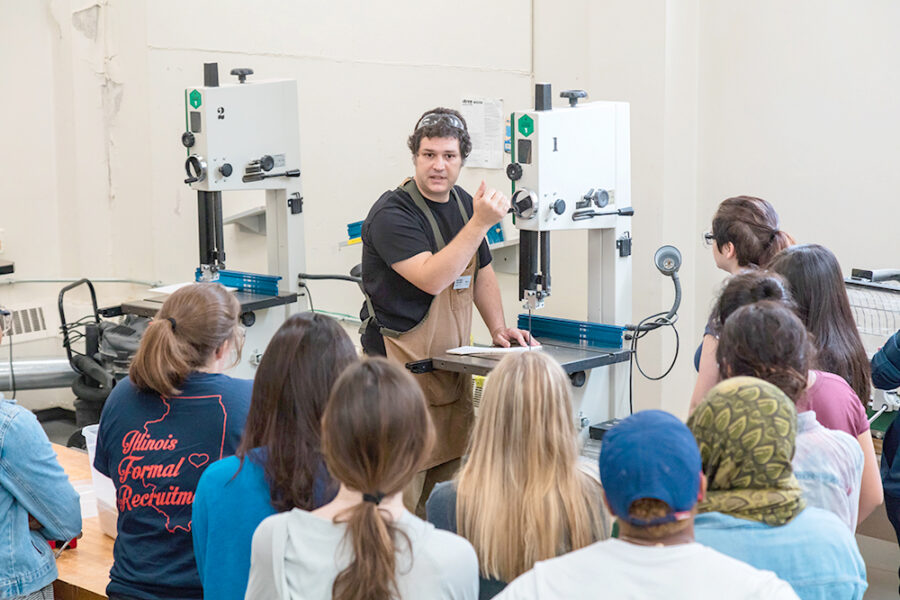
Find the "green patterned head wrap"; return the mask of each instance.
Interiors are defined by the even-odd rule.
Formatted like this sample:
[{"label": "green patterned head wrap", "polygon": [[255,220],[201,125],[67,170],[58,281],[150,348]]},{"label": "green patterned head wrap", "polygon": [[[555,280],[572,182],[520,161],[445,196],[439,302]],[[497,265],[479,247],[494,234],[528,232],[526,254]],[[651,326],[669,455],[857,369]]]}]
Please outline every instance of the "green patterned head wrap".
[{"label": "green patterned head wrap", "polygon": [[795,405],[779,388],[765,381],[751,377],[735,377],[719,383],[707,395],[688,420],[688,424],[698,443],[704,472],[708,479],[707,498],[698,504],[699,512],[718,512],[775,526],[785,525],[805,507],[799,485],[792,471],[791,461],[794,454],[797,420]]}]

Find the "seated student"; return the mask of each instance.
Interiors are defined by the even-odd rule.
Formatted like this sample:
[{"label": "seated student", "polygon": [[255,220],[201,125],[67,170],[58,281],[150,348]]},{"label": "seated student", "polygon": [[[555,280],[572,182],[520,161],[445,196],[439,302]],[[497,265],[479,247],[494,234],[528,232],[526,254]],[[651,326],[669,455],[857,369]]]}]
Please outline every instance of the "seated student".
[{"label": "seated student", "polygon": [[843,378],[851,387],[864,407],[870,398],[871,386],[869,361],[851,310],[839,262],[831,251],[819,244],[802,244],[783,250],[773,260],[769,268],[784,277],[788,284],[797,307],[797,313],[813,336],[816,353],[815,367]]},{"label": "seated student", "polygon": [[[803,397],[803,410],[814,411],[816,420],[826,428],[846,432],[855,438],[863,453],[864,463],[861,482],[859,486],[859,507],[855,512],[852,523],[866,518],[882,501],[883,494],[873,445],[865,410],[852,388],[840,376],[808,368],[806,388]],[[732,278],[724,288],[716,304],[716,330],[720,331],[731,314],[742,306],[762,300],[776,301],[788,307],[793,311],[797,309],[782,277],[776,273],[756,271],[739,274]],[[815,360],[815,350],[810,356],[810,366]],[[773,347],[772,352],[780,351]]]},{"label": "seated student", "polygon": [[845,432],[827,429],[816,421],[816,413],[808,408],[806,393],[808,367],[813,350],[805,327],[793,311],[781,304],[770,301],[763,301],[742,307],[730,315],[720,333],[717,359],[722,378],[749,376],[765,380],[781,389],[796,404],[798,426],[795,453],[792,460],[794,474],[799,482],[808,505],[829,510],[841,518],[853,533],[856,529],[864,458],[857,440]]},{"label": "seated student", "polygon": [[481,570],[480,599],[492,598],[510,581],[533,566],[536,561],[550,558],[606,538],[601,514],[599,484],[578,468],[577,436],[572,412],[569,380],[560,365],[544,352],[525,352],[505,356],[491,373],[486,385],[464,465],[455,480],[437,484],[426,505],[428,520],[437,527],[462,535],[475,546]]},{"label": "seated student", "polygon": [[687,427],[675,417],[662,411],[646,410],[627,417],[604,437],[599,463],[606,504],[617,517],[620,529],[619,538],[602,541],[553,559],[537,562],[531,570],[516,579],[498,596],[496,600],[547,600],[595,597],[612,598],[662,598],[680,600],[763,598],[775,600],[797,598],[791,587],[770,572],[761,571],[693,541],[697,498],[702,498],[706,484],[696,443]]},{"label": "seated student", "polygon": [[[900,447],[900,429],[895,418],[886,431],[882,446],[881,473],[887,515],[900,543],[900,462],[897,458]],[[897,331],[871,359],[872,380],[875,388],[883,390],[893,390],[900,387],[900,331]]]},{"label": "seated student", "polygon": [[[53,599],[52,583],[58,576],[53,550],[48,545],[48,540],[70,540],[80,534],[82,523],[79,497],[59,463],[45,432],[33,413],[0,395],[0,516],[0,539],[5,540],[0,546],[0,599]],[[4,315],[0,314],[0,341],[3,336]]]},{"label": "seated student", "polygon": [[804,600],[820,599],[825,600],[861,599],[867,586],[865,567],[852,533],[834,513],[819,508],[806,506],[801,489],[792,471],[791,459],[794,453],[797,421],[793,402],[776,386],[753,377],[733,377],[715,386],[687,421],[697,441],[708,485],[706,498],[697,506],[700,513],[695,520],[695,534],[697,541],[761,569],[771,570],[793,586],[795,592]]},{"label": "seated student", "polygon": [[205,597],[222,600],[244,598],[249,574],[251,542],[254,530],[267,516],[297,507],[306,510],[317,508],[332,500],[337,491],[324,466],[320,445],[321,419],[331,387],[345,367],[357,359],[355,348],[344,330],[333,318],[306,311],[291,317],[281,326],[269,343],[256,372],[250,408],[241,444],[235,455],[213,463],[201,477],[193,503],[193,545]]},{"label": "seated student", "polygon": [[302,598],[345,600],[363,598],[374,600],[407,599],[476,599],[478,591],[478,569],[476,553],[465,539],[437,529],[405,510],[401,493],[429,456],[435,435],[421,388],[402,367],[381,358],[372,358],[350,365],[336,382],[326,405],[322,428],[322,448],[328,470],[341,485],[335,500],[311,513],[298,508],[266,518],[253,535],[251,569],[246,598],[250,600],[276,598],[285,600]]},{"label": "seated student", "polygon": [[107,592],[111,600],[118,598],[162,599],[202,598],[203,592],[195,563],[191,535],[191,505],[202,471],[212,462],[234,453],[238,446],[250,403],[252,381],[229,378],[221,372],[235,362],[232,355],[239,354],[243,338],[238,322],[240,307],[233,294],[217,283],[201,283],[180,288],[167,299],[143,335],[128,376],[113,388],[101,414],[94,467],[112,479],[117,491],[118,519],[114,555]]},{"label": "seated student", "polygon": [[[712,256],[717,267],[732,275],[759,268],[766,268],[768,264],[779,251],[795,243],[793,238],[780,228],[779,218],[772,205],[764,199],[748,196],[737,196],[722,201],[713,217],[711,230],[703,234],[704,243],[712,249]],[[690,404],[690,412],[701,402],[707,391],[718,382],[718,374],[715,362],[715,355],[717,340],[713,316],[708,320],[700,345],[695,352],[694,363],[698,374]]]},{"label": "seated student", "polygon": [[864,470],[862,500],[858,520],[863,521],[883,500],[882,489],[875,476],[877,465],[872,438],[864,409],[870,398],[871,386],[869,361],[851,310],[839,262],[830,250],[818,244],[804,244],[785,249],[774,258],[769,268],[786,279],[797,307],[797,313],[812,335],[816,353],[813,365],[816,369],[817,380],[811,383],[809,392],[818,421],[829,428],[830,417],[817,405],[814,395],[819,394],[834,396],[842,394],[848,395],[848,391],[835,375],[843,379],[854,392],[862,407],[854,413],[854,429],[850,433],[858,438],[864,452],[866,464]]}]

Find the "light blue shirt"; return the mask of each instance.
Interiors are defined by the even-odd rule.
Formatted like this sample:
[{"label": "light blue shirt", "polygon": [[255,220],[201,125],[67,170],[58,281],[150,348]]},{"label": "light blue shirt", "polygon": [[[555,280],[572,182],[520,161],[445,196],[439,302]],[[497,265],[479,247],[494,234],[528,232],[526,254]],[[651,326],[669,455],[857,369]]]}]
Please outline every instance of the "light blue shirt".
[{"label": "light blue shirt", "polygon": [[[56,562],[47,540],[68,540],[77,536],[82,528],[79,496],[68,480],[44,431],[33,414],[0,395],[0,516],[0,599],[30,594],[50,584],[57,576]],[[37,530],[29,530],[28,515],[32,516],[44,526]]]},{"label": "light blue shirt", "polygon": [[697,515],[695,522],[695,537],[696,541],[760,569],[772,571],[781,579],[790,583],[801,600],[842,600],[861,599],[867,587],[865,566],[853,536],[844,523],[832,512],[809,506],[787,524],[777,527],[716,512]]},{"label": "light blue shirt", "polygon": [[[267,517],[276,513],[271,503],[270,489],[264,473],[265,452],[254,448],[243,462],[243,466],[238,471],[241,461],[234,455],[215,462],[201,476],[192,507],[193,544],[196,561],[205,597],[220,600],[240,600],[244,598],[250,570],[252,536],[258,525]],[[313,504],[318,507],[330,501],[336,493],[336,486],[329,488],[329,478],[323,466],[313,486]]]}]

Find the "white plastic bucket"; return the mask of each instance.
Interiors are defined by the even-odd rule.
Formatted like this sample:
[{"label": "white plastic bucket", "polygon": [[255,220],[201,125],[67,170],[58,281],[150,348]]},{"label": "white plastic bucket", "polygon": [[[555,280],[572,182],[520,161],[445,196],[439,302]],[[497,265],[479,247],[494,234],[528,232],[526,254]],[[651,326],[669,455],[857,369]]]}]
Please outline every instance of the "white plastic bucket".
[{"label": "white plastic bucket", "polygon": [[116,492],[115,487],[111,479],[102,474],[94,468],[97,435],[99,424],[83,427],[82,432],[85,438],[91,469],[92,480],[96,498],[99,520],[101,531],[110,537],[115,538],[117,533],[117,525]]}]

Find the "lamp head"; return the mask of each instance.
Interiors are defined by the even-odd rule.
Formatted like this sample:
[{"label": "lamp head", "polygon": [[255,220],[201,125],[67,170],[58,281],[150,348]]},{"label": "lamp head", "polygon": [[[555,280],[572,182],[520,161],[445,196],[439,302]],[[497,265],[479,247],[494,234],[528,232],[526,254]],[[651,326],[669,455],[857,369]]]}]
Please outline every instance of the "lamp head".
[{"label": "lamp head", "polygon": [[654,263],[659,271],[664,275],[671,276],[678,271],[682,263],[682,257],[680,251],[675,247],[671,245],[666,245],[659,248],[656,252],[654,258]]}]

